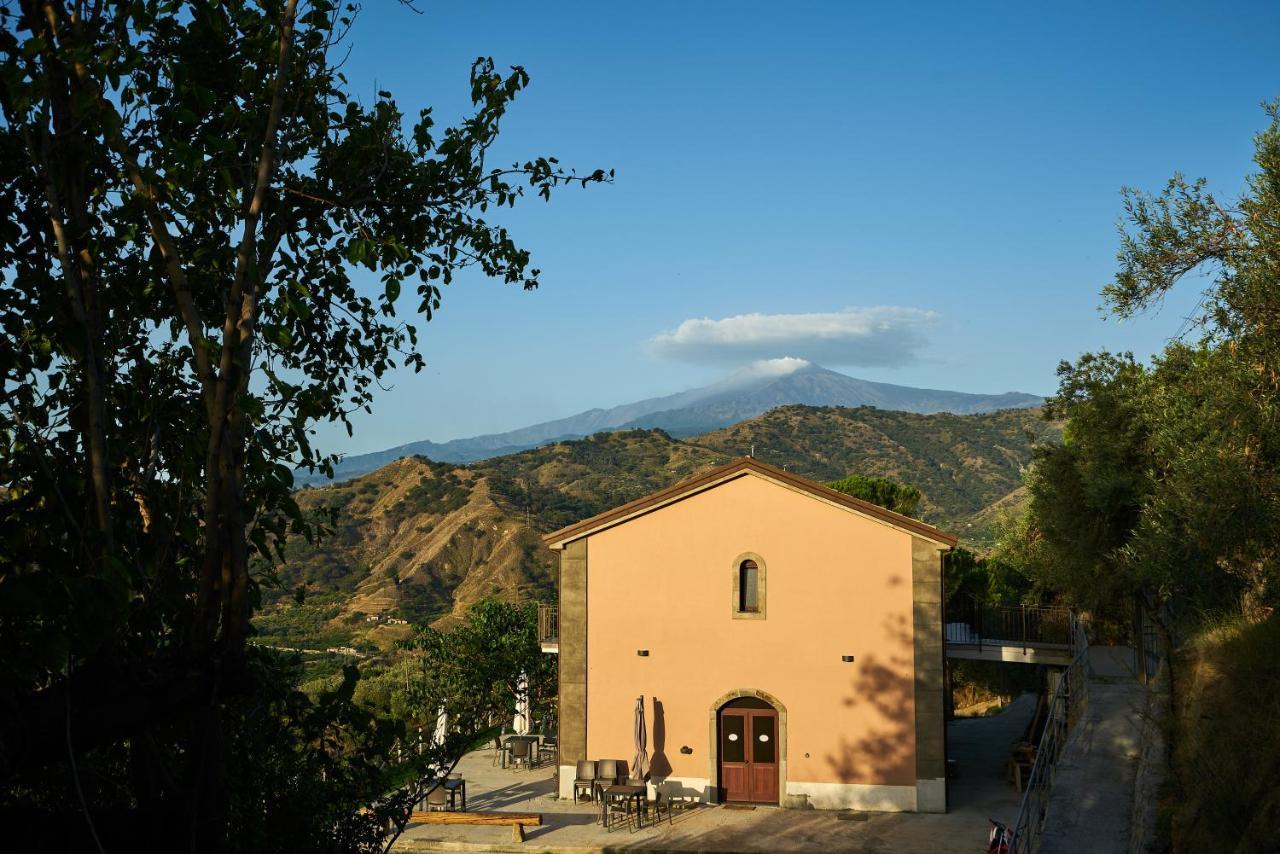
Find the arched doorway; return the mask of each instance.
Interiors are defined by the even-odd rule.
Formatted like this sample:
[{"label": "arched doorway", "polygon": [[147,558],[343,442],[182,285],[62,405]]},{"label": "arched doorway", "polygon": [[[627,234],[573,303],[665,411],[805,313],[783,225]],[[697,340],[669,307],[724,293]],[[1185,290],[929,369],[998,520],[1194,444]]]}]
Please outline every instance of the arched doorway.
[{"label": "arched doorway", "polygon": [[744,692],[717,704],[713,737],[713,750],[716,796],[718,802],[779,804],[785,763],[785,714],[759,692]]}]

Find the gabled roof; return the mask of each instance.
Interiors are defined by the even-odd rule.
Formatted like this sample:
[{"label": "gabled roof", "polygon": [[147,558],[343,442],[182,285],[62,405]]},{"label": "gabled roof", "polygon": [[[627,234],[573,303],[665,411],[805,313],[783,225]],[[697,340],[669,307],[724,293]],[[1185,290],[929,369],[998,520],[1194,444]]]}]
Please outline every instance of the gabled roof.
[{"label": "gabled roof", "polygon": [[950,548],[956,545],[958,538],[920,521],[846,494],[752,458],[740,458],[669,487],[545,535],[542,541],[552,549],[560,549],[570,542],[613,526],[747,474],[755,474],[829,503],[837,505],[904,531]]}]

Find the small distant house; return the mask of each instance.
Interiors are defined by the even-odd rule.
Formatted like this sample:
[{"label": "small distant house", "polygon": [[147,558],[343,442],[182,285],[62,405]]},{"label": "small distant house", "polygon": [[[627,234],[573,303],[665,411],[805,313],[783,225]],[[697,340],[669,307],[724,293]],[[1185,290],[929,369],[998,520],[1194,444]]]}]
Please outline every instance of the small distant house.
[{"label": "small distant house", "polygon": [[714,802],[807,803],[815,808],[946,811],[942,557],[957,541],[950,534],[755,460],[742,459],[550,534],[544,541],[559,554],[558,632],[548,650],[559,653],[560,795],[571,798],[577,760],[630,760],[634,753],[635,698],[644,696],[651,784],[668,792]]}]

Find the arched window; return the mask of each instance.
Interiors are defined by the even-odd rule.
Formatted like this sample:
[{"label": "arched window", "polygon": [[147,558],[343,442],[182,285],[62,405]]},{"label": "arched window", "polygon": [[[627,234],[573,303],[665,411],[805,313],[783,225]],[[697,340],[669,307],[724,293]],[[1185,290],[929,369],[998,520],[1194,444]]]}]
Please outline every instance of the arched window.
[{"label": "arched window", "polygon": [[748,559],[741,562],[739,566],[739,593],[738,610],[743,613],[759,613],[759,571],[758,564],[753,560]]},{"label": "arched window", "polygon": [[734,559],[732,589],[733,587],[732,612],[735,619],[764,619],[766,608],[766,569],[764,561],[760,555],[747,551]]}]

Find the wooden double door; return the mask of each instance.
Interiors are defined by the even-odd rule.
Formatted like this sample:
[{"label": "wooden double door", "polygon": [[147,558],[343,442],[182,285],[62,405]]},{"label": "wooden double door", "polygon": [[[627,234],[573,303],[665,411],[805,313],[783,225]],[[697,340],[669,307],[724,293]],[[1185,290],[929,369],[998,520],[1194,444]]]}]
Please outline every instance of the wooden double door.
[{"label": "wooden double door", "polygon": [[779,804],[779,767],[778,716],[775,710],[762,701],[752,699],[731,702],[720,710],[718,724],[719,752],[719,797],[722,802],[734,802]]}]

